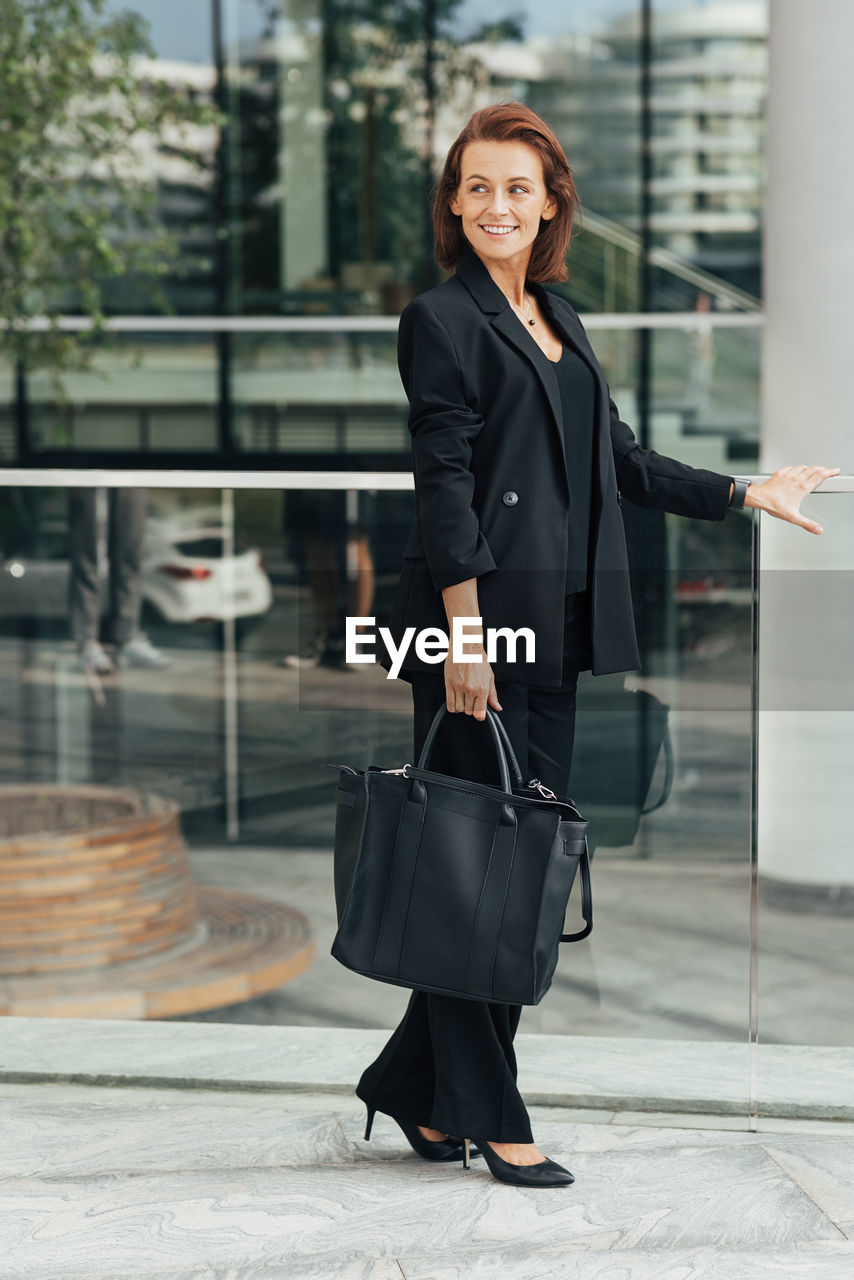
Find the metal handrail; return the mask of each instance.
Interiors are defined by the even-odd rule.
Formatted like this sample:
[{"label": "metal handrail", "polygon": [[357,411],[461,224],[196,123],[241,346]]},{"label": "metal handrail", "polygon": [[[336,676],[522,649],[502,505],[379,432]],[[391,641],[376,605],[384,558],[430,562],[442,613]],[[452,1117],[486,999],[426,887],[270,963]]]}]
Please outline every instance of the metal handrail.
[{"label": "metal handrail", "polygon": [[[754,320],[761,306],[761,299],[700,268],[693,262],[672,251],[659,247],[653,247],[649,252],[650,263],[666,270],[673,276],[706,291],[722,303],[744,308]],[[583,231],[590,231],[600,239],[623,250],[638,260],[644,252],[644,242],[640,234],[600,214],[585,210],[583,221]]]},{"label": "metal handrail", "polygon": [[[269,471],[120,469],[112,468],[10,468],[0,468],[0,487],[134,487],[160,489],[251,489],[274,490],[298,489],[315,490],[404,491],[414,488],[414,477],[411,471],[273,470]],[[854,475],[840,475],[823,480],[813,493],[854,492]],[[758,484],[769,478],[770,473],[748,475],[737,468],[723,474],[737,475]]]},{"label": "metal handrail", "polygon": [[[396,332],[400,318],[396,315],[322,316],[158,316],[121,316],[104,318],[102,328],[106,331],[118,333],[233,333]],[[764,312],[688,312],[626,313],[580,313],[585,327],[596,330],[675,329],[693,330],[699,328],[758,328],[764,324]],[[90,318],[84,316],[32,317],[16,326],[31,332],[46,332],[54,325],[63,332],[86,332],[94,327]]]},{"label": "metal handrail", "polygon": [[363,471],[281,470],[265,471],[124,469],[104,468],[17,468],[0,468],[0,487],[134,487],[160,489],[251,489],[277,490],[296,489],[319,490],[406,490],[415,487],[412,472]]}]

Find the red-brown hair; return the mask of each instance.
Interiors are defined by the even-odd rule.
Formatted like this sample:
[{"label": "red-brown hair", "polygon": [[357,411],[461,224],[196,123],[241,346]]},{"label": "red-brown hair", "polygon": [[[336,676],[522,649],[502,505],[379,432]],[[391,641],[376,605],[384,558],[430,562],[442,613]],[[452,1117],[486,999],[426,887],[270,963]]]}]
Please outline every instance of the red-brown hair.
[{"label": "red-brown hair", "polygon": [[449,202],[457,193],[461,178],[461,162],[463,150],[472,141],[521,141],[532,147],[540,156],[546,188],[557,201],[558,210],[550,220],[542,220],[532,248],[526,277],[535,282],[565,281],[569,279],[566,259],[576,214],[580,209],[580,202],[565,153],[551,127],[535,112],[521,101],[511,101],[482,108],[473,114],[452,145],[432,192],[435,257],[442,269],[452,270],[457,264],[467,243],[459,216],[452,213]]}]

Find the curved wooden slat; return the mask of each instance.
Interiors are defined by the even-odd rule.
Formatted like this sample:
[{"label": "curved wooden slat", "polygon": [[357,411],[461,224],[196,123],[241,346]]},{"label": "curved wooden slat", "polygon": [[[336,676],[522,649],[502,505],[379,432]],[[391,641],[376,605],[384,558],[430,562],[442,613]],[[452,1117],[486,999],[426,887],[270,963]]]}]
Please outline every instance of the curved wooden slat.
[{"label": "curved wooden slat", "polygon": [[37,784],[0,787],[0,1015],[146,1018],[191,1012],[249,998],[288,981],[309,966],[315,954],[308,921],[299,911],[237,892],[197,886],[192,879],[177,806],[170,800],[125,789],[94,786],[64,788]]},{"label": "curved wooden slat", "polygon": [[0,982],[0,1015],[111,1018],[161,1018],[218,1007],[263,994],[293,979],[310,966],[315,954],[307,917],[285,904],[269,903],[236,891],[199,886],[199,925],[194,938],[161,954],[104,967],[38,976],[11,976]]}]

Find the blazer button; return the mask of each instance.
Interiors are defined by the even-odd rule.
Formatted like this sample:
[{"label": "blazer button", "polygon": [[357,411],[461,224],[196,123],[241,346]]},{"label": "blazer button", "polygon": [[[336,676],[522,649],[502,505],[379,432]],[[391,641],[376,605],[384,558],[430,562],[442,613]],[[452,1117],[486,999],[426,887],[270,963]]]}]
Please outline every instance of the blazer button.
[{"label": "blazer button", "polygon": [[505,505],[510,506],[516,505],[518,501],[518,494],[513,490],[503,493],[502,500]]}]

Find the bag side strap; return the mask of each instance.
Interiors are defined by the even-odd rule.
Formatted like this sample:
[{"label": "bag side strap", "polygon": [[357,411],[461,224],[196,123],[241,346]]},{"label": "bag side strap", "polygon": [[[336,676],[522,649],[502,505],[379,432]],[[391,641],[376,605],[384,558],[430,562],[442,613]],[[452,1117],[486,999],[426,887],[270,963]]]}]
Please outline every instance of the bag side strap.
[{"label": "bag side strap", "polygon": [[580,866],[582,889],[582,915],[586,923],[584,928],[578,932],[560,935],[560,942],[572,942],[584,939],[591,933],[593,924],[592,894],[590,876],[590,867],[587,838],[585,834],[584,847],[580,860]]},{"label": "bag side strap", "polygon": [[669,725],[665,720],[664,733],[662,743],[665,755],[665,776],[660,797],[655,803],[646,806],[641,809],[641,815],[649,814],[662,807],[669,797],[674,779],[674,757]]}]

